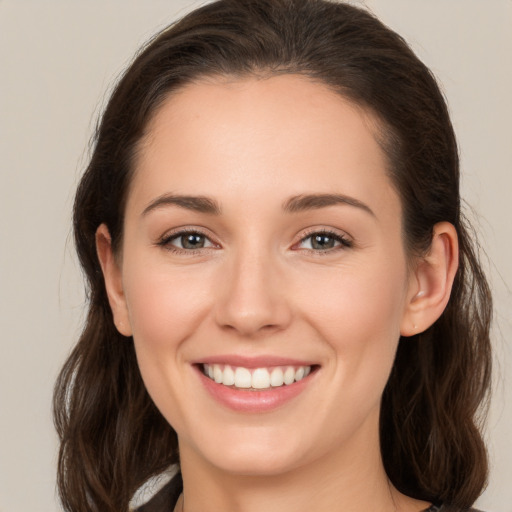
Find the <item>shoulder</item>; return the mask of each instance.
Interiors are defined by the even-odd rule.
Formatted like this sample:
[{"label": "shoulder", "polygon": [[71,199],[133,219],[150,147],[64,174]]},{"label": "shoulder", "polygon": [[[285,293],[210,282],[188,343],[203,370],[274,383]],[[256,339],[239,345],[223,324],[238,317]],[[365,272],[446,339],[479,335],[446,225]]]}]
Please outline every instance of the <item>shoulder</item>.
[{"label": "shoulder", "polygon": [[433,505],[424,512],[485,512],[480,510],[473,508],[467,508],[461,509],[463,508],[447,505]]},{"label": "shoulder", "polygon": [[[183,489],[183,484],[181,474],[178,473],[159,491],[147,502],[132,512],[167,512],[173,509]],[[474,508],[461,509],[461,508],[448,505],[433,505],[423,512],[485,512]]]}]

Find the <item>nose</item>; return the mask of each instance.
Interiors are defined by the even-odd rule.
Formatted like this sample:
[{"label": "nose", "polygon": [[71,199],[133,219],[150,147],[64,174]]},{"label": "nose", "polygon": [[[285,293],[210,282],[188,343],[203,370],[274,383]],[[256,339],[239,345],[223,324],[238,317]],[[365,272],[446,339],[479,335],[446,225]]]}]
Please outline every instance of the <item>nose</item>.
[{"label": "nose", "polygon": [[223,329],[233,331],[244,337],[254,337],[262,334],[285,329],[290,323],[292,316],[292,306],[287,298],[283,269],[271,255],[253,251],[247,250],[233,257],[226,267],[216,300],[215,315],[217,324]]}]

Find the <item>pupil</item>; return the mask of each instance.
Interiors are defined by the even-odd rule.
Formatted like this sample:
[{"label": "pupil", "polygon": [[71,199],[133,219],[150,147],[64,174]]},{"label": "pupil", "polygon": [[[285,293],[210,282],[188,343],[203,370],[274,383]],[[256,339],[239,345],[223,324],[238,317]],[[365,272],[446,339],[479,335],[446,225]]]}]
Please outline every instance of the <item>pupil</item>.
[{"label": "pupil", "polygon": [[331,237],[327,235],[316,235],[315,237],[314,235],[312,246],[316,249],[325,249],[332,248],[333,246],[334,239]]},{"label": "pupil", "polygon": [[182,238],[182,246],[185,248],[189,249],[193,249],[204,246],[204,240],[202,235],[194,234],[187,234],[189,235],[184,235]]}]

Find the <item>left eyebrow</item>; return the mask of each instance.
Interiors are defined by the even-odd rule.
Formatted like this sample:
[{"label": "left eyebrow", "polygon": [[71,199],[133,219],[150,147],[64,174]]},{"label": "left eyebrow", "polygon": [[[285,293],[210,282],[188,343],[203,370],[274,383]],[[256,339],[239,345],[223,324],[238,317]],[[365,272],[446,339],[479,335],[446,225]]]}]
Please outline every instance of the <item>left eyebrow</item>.
[{"label": "left eyebrow", "polygon": [[338,194],[311,194],[307,195],[300,195],[289,198],[283,205],[283,210],[288,213],[295,213],[309,210],[318,209],[338,204],[344,204],[358,208],[368,213],[374,217],[376,217],[374,213],[369,206],[359,200],[349,196]]}]

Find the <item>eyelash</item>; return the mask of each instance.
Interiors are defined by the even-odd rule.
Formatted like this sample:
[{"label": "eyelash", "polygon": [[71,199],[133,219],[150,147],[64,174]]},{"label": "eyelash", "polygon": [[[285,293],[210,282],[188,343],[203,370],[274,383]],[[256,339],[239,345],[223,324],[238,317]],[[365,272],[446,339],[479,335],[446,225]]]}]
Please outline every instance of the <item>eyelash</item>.
[{"label": "eyelash", "polygon": [[[325,250],[305,249],[308,253],[321,256],[353,247],[353,243],[350,239],[343,235],[334,231],[326,229],[316,229],[306,233],[294,246],[299,245],[315,235],[322,235],[331,238],[340,245]],[[198,229],[189,229],[175,232],[165,236],[156,244],[171,252],[178,254],[195,255],[206,249],[210,249],[210,247],[205,247],[197,249],[183,249],[173,246],[171,242],[182,237],[189,235],[199,235],[210,241],[214,245],[207,235]]]},{"label": "eyelash", "polygon": [[322,256],[341,250],[349,249],[353,247],[353,242],[346,236],[334,231],[327,229],[313,229],[312,231],[306,232],[299,242],[296,245],[300,244],[316,235],[320,235],[328,237],[339,243],[337,247],[330,248],[325,250],[305,249],[310,253],[315,255]]}]

